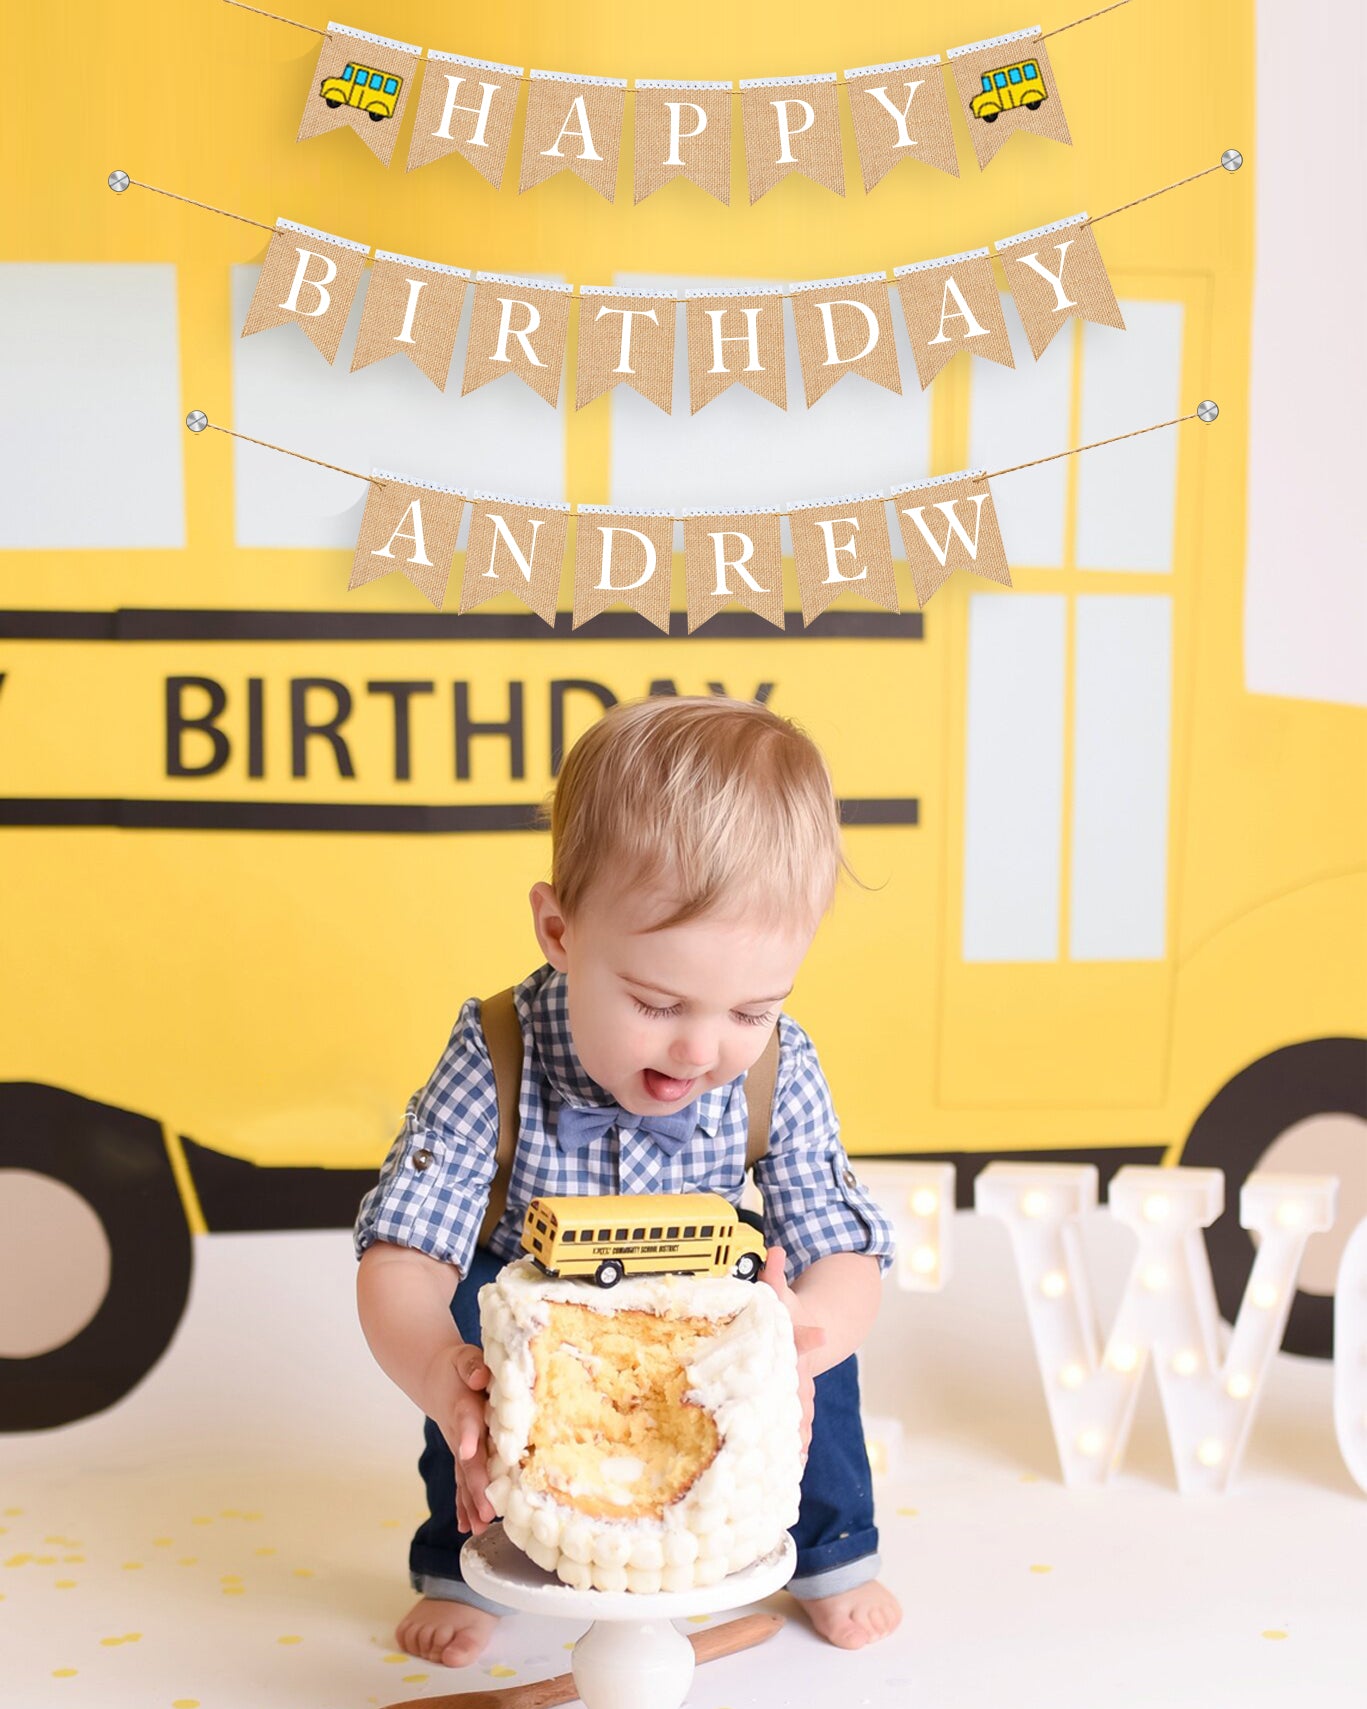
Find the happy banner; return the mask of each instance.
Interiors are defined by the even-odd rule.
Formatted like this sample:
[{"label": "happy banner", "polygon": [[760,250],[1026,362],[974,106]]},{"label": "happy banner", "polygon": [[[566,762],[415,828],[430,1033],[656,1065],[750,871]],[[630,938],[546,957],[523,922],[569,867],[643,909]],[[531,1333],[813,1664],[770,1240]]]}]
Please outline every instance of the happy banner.
[{"label": "happy banner", "polygon": [[1116,0],[1101,10],[1044,32],[1036,26],[940,52],[847,70],[713,82],[679,78],[635,80],[533,69],[418,47],[330,22],[314,69],[298,133],[300,141],[343,126],[352,130],[388,166],[411,95],[421,81],[407,158],[408,171],[457,153],[497,188],[503,180],[520,84],[528,87],[518,187],[521,193],[566,170],[580,177],[610,201],[616,194],[624,112],[628,95],[636,100],[632,188],[637,203],[675,178],[686,178],[723,202],[730,202],[733,94],[739,97],[746,178],[752,203],[795,172],[843,196],[845,188],[839,91],[843,88],[867,193],[904,159],[959,176],[948,106],[951,84],[962,111],[975,159],[984,169],[1012,134],[1023,130],[1067,144],[1072,141],[1044,39],[1128,2]]}]

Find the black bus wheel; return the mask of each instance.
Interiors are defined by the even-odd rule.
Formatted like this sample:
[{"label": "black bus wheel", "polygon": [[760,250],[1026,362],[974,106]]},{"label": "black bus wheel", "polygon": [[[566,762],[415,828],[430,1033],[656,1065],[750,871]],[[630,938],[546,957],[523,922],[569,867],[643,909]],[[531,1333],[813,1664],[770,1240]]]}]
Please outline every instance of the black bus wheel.
[{"label": "black bus wheel", "polygon": [[610,1288],[616,1285],[622,1278],[624,1272],[621,1264],[617,1261],[607,1260],[599,1264],[595,1273],[595,1281],[604,1288]]},{"label": "black bus wheel", "polygon": [[1180,1160],[1183,1165],[1220,1168],[1226,1176],[1225,1209],[1205,1234],[1221,1314],[1231,1323],[1237,1314],[1255,1255],[1252,1238],[1238,1223],[1240,1188],[1254,1170],[1337,1175],[1340,1182],[1336,1223],[1326,1235],[1312,1237],[1283,1342],[1287,1351],[1322,1358],[1333,1357],[1333,1278],[1344,1243],[1367,1210],[1367,1038],[1341,1037],[1309,1040],[1276,1050],[1240,1071],[1213,1098],[1194,1123]]},{"label": "black bus wheel", "polygon": [[124,1396],[156,1364],[175,1332],[187,1301],[192,1265],[191,1239],[159,1123],[46,1085],[0,1082],[0,1224],[17,1230],[0,1253],[0,1432],[49,1429],[98,1413]]},{"label": "black bus wheel", "polygon": [[733,1274],[736,1278],[746,1281],[754,1281],[760,1273],[761,1265],[758,1255],[748,1252],[740,1256],[733,1267]]}]

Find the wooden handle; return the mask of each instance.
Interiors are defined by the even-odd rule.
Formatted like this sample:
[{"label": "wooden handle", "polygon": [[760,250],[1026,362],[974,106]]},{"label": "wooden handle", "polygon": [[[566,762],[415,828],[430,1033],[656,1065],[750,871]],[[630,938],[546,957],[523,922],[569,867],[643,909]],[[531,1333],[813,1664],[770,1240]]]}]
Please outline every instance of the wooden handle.
[{"label": "wooden handle", "polygon": [[689,1634],[689,1641],[694,1650],[696,1662],[702,1663],[753,1646],[770,1638],[784,1625],[784,1617],[774,1613],[756,1613],[704,1630]]}]

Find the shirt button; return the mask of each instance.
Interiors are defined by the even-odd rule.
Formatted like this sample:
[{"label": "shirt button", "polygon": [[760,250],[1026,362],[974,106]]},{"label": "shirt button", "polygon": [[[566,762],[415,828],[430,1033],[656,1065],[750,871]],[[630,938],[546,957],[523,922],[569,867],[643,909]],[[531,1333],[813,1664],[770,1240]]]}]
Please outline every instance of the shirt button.
[{"label": "shirt button", "polygon": [[423,1172],[433,1163],[433,1153],[425,1147],[415,1152],[412,1159],[412,1166],[416,1172]]},{"label": "shirt button", "polygon": [[850,1187],[854,1187],[857,1183],[857,1179],[855,1173],[850,1169],[846,1169],[843,1175],[843,1179],[845,1184]]}]

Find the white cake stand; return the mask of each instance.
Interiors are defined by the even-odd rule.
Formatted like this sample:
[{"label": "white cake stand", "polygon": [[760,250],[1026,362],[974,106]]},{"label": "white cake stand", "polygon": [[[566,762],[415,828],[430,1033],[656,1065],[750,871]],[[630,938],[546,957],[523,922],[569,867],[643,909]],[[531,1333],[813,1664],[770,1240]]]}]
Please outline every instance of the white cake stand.
[{"label": "white cake stand", "polygon": [[462,1547],[461,1568],[466,1583],[485,1596],[521,1611],[594,1622],[574,1646],[571,1669],[585,1709],[681,1709],[688,1695],[696,1660],[691,1644],[671,1623],[675,1619],[730,1610],[770,1595],[788,1582],[795,1565],[795,1547],[786,1533],[780,1546],[756,1563],[714,1585],[684,1591],[649,1594],[572,1589],[538,1567],[509,1540],[497,1522]]}]

